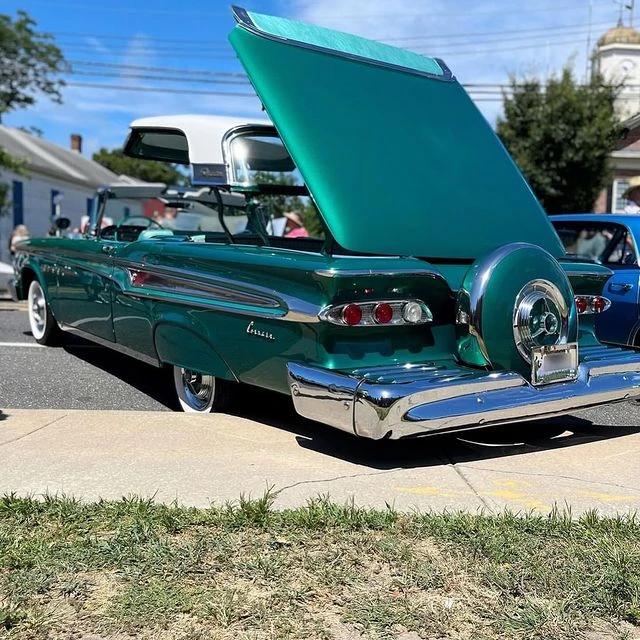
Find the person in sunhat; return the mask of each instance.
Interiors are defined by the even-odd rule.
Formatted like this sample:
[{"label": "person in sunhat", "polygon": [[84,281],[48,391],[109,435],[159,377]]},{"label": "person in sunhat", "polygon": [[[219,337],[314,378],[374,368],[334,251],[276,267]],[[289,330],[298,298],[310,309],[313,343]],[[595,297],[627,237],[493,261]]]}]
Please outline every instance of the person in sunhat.
[{"label": "person in sunhat", "polygon": [[304,225],[302,217],[298,211],[290,211],[284,213],[284,216],[287,220],[284,236],[289,238],[304,237],[310,236]]},{"label": "person in sunhat", "polygon": [[635,176],[630,179],[627,188],[622,195],[623,198],[629,201],[624,209],[624,213],[640,213],[640,176]]}]

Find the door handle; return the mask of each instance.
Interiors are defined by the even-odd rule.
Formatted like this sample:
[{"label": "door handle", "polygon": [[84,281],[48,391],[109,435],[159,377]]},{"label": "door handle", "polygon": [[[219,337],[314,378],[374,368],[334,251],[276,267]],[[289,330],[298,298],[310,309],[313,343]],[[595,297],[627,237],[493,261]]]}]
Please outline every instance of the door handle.
[{"label": "door handle", "polygon": [[633,285],[629,283],[610,283],[609,286],[609,290],[611,291],[615,291],[626,292],[632,289]]},{"label": "door handle", "polygon": [[114,246],[110,245],[105,245],[101,247],[102,252],[105,253],[110,253],[114,250]]}]

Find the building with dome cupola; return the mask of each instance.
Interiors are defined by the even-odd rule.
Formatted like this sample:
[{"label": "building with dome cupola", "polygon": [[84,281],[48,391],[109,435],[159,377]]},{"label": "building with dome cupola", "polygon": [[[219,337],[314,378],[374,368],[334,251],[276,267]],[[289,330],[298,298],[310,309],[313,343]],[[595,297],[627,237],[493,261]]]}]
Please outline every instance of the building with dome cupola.
[{"label": "building with dome cupola", "polygon": [[598,40],[594,58],[594,71],[600,73],[605,80],[614,85],[620,85],[621,89],[616,102],[616,110],[621,120],[626,120],[640,112],[640,33],[632,27],[619,25],[609,30]]},{"label": "building with dome cupola", "polygon": [[597,212],[623,212],[628,202],[621,197],[628,185],[629,178],[640,175],[640,32],[630,26],[624,26],[620,20],[617,26],[609,30],[598,40],[593,56],[593,71],[599,73],[609,83],[620,86],[615,105],[615,109],[622,123],[623,134],[611,156],[611,165],[613,173],[613,180],[610,186],[600,194],[594,209]]}]

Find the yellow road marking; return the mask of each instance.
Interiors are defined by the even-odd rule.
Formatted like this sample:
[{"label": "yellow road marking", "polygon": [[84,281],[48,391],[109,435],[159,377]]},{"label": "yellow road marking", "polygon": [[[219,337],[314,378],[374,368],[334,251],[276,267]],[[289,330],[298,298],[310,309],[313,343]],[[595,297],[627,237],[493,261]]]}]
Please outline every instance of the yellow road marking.
[{"label": "yellow road marking", "polygon": [[636,495],[636,496],[627,495],[611,494],[589,491],[580,491],[579,494],[586,497],[593,498],[600,500],[604,502],[636,502],[640,501],[640,496]]}]

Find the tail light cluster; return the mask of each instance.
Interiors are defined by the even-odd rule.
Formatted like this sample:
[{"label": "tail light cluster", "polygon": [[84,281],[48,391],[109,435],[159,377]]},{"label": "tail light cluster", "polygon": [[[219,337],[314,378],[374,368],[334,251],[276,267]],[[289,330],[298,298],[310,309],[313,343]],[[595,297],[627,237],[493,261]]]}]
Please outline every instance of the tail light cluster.
[{"label": "tail light cluster", "polygon": [[433,321],[433,316],[427,305],[419,300],[413,299],[409,300],[393,300],[354,302],[325,307],[319,314],[319,319],[341,326],[404,325],[416,325],[428,323]]},{"label": "tail light cluster", "polygon": [[607,310],[611,305],[611,301],[603,296],[580,295],[575,296],[576,309],[580,315],[587,314],[600,313]]}]

